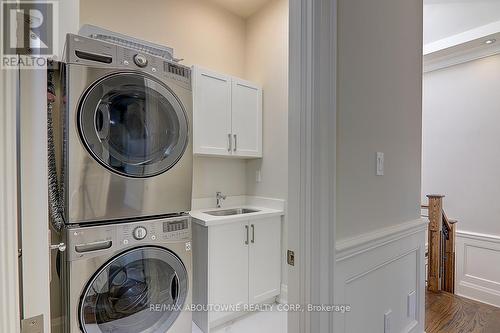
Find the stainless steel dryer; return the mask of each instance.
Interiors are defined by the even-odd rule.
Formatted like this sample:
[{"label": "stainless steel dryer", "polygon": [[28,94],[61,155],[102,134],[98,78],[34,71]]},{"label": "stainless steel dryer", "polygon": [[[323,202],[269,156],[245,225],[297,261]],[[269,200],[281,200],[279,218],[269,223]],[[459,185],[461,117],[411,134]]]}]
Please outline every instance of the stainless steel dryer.
[{"label": "stainless steel dryer", "polygon": [[105,225],[81,227],[71,227],[65,230],[67,249],[63,256],[63,280],[66,284],[64,289],[65,307],[67,312],[65,333],[107,333],[111,332],[128,333],[186,333],[192,331],[192,313],[185,308],[191,304],[192,266],[191,243],[191,222],[189,217],[181,217]]},{"label": "stainless steel dryer", "polygon": [[64,78],[65,104],[62,109],[63,139],[61,152],[63,169],[63,210],[67,224],[117,220],[186,212],[190,210],[192,181],[192,97],[190,68],[167,60],[103,41],[69,34],[66,43],[66,73]]}]

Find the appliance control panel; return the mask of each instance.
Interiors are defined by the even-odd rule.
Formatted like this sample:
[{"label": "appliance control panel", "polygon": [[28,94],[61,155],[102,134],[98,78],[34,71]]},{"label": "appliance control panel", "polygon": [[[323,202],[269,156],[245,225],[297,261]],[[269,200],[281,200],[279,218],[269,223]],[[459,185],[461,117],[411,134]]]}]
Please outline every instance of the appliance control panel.
[{"label": "appliance control panel", "polygon": [[191,217],[187,216],[160,218],[161,219],[148,220],[87,227],[78,227],[67,229],[66,240],[69,258],[71,260],[82,258],[86,258],[101,255],[103,251],[118,251],[124,248],[134,246],[157,245],[167,244],[173,242],[185,242],[191,240]]},{"label": "appliance control panel", "polygon": [[122,245],[129,245],[142,244],[146,242],[153,244],[157,243],[180,240],[185,240],[191,238],[191,229],[190,218],[186,217],[171,219],[173,218],[162,219],[144,222],[136,222],[128,224],[123,224],[118,231],[118,239]]},{"label": "appliance control panel", "polygon": [[139,53],[135,50],[124,48],[117,48],[117,61],[122,67],[131,69],[132,70],[139,70],[158,76],[162,76],[174,81],[178,84],[189,89],[191,88],[191,69],[188,67],[180,64],[147,54]]}]

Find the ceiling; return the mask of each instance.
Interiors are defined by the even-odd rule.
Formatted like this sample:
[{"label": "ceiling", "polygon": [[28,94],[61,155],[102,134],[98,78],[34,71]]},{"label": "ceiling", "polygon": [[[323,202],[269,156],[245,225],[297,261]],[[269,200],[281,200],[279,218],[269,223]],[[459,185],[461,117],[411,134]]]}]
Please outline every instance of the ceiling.
[{"label": "ceiling", "polygon": [[495,22],[500,21],[500,0],[424,0],[424,44],[430,43],[473,29]]},{"label": "ceiling", "polygon": [[244,18],[246,18],[250,16],[256,12],[266,4],[273,0],[208,0],[217,4],[235,14]]}]

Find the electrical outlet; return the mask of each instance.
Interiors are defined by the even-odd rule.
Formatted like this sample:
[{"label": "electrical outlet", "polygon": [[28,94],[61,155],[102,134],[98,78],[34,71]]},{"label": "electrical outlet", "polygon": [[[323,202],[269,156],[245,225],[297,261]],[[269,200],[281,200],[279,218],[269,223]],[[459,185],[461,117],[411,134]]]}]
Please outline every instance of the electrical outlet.
[{"label": "electrical outlet", "polygon": [[382,152],[377,152],[376,157],[376,175],[379,176],[383,176],[384,174],[384,153]]},{"label": "electrical outlet", "polygon": [[388,310],[384,315],[384,333],[391,333],[391,320],[392,310]]}]

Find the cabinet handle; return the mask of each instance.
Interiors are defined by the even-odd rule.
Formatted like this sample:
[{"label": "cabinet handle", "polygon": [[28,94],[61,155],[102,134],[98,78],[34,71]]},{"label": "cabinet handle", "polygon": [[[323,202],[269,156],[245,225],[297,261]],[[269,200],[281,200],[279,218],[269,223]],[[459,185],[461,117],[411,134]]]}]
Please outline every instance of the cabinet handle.
[{"label": "cabinet handle", "polygon": [[252,231],[252,236],[251,243],[255,243],[255,228],[254,224],[251,225]]},{"label": "cabinet handle", "polygon": [[229,132],[228,137],[228,152],[231,152],[232,150],[232,144],[231,135]]},{"label": "cabinet handle", "polygon": [[245,225],[246,232],[246,236],[245,245],[248,245],[249,243],[249,229],[248,225]]},{"label": "cabinet handle", "polygon": [[237,134],[234,134],[234,150],[236,153],[237,149]]}]

